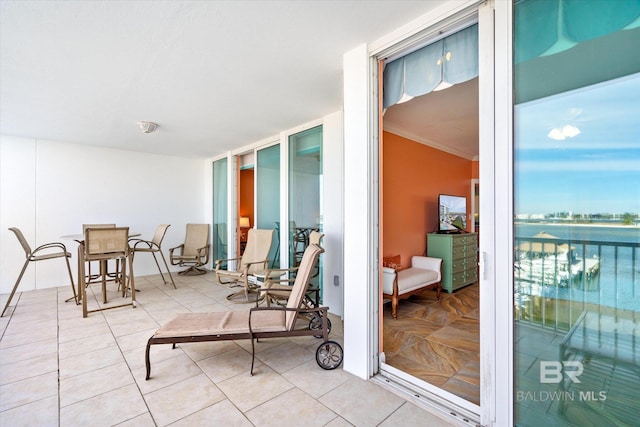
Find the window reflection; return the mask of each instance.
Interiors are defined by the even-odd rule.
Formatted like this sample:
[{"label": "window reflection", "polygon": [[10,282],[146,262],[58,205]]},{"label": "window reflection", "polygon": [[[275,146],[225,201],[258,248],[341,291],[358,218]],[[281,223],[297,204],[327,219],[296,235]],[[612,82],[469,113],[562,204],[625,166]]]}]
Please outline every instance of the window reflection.
[{"label": "window reflection", "polygon": [[[640,39],[640,30],[626,21],[634,21],[636,12],[624,18],[618,26],[584,38],[564,48],[534,55],[529,39],[536,36],[532,22],[549,22],[549,14],[542,16],[542,9],[556,8],[565,23],[567,16],[586,4],[566,0],[545,2],[516,1],[515,38],[514,174],[515,230],[514,248],[515,358],[514,382],[515,422],[519,426],[558,425],[635,425],[640,412],[633,400],[640,394],[640,132],[640,65],[634,52]],[[580,21],[580,28],[587,28],[591,14],[573,19]],[[623,2],[601,2],[595,5],[610,8]]]}]

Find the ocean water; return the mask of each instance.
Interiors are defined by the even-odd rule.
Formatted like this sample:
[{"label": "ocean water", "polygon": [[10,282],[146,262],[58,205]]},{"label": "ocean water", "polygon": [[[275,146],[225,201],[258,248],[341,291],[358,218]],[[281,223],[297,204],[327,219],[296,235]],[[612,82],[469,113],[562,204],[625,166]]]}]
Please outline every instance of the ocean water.
[{"label": "ocean water", "polygon": [[571,245],[579,258],[598,258],[600,262],[600,273],[590,278],[578,278],[567,286],[560,287],[547,285],[534,288],[522,288],[524,293],[539,294],[549,297],[577,301],[582,301],[625,310],[640,311],[640,227],[605,226],[540,224],[520,223],[515,226],[515,238],[530,238],[541,232],[546,232]]}]

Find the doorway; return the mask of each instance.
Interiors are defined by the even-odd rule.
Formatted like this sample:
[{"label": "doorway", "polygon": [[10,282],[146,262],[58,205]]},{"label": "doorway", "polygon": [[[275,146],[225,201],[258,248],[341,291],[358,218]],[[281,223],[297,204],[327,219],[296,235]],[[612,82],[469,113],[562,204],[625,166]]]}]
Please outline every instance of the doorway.
[{"label": "doorway", "polygon": [[[477,23],[469,22],[446,31],[439,31],[437,38],[404,56],[397,55],[386,63],[383,88],[385,109],[381,119],[382,137],[381,150],[381,232],[380,259],[384,262],[390,259],[399,266],[398,271],[411,267],[412,256],[427,256],[443,258],[443,283],[450,282],[438,301],[436,292],[429,290],[399,302],[397,318],[392,317],[391,303],[383,299],[380,338],[382,356],[381,371],[390,373],[419,388],[428,390],[474,412],[479,412],[480,398],[480,324],[476,221],[479,186],[479,96]],[[465,201],[461,238],[476,238],[466,261],[455,255],[444,257],[436,252],[435,243],[427,236],[437,234],[440,228],[441,210],[438,197],[443,194],[454,195]],[[421,69],[421,75],[437,76],[427,83],[411,82],[412,67]],[[398,91],[391,75],[401,68],[405,76],[399,93],[389,96],[389,92]],[[456,77],[445,76],[448,65],[450,71],[459,67]],[[466,56],[460,53],[461,49],[472,52]],[[451,236],[452,243],[461,240]],[[406,60],[400,68],[398,60]],[[464,261],[466,266],[458,271]]]},{"label": "doorway", "polygon": [[237,256],[241,256],[246,246],[247,240],[248,230],[255,225],[254,204],[254,186],[255,188],[253,153],[238,156],[239,166],[238,171],[239,175],[238,180],[238,231],[237,235],[238,239],[237,245],[238,251]]}]

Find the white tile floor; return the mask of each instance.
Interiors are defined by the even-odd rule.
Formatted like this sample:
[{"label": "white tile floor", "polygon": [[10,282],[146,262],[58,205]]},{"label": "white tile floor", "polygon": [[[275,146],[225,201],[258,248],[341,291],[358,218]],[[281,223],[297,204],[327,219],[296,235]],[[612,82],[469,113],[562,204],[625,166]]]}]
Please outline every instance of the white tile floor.
[{"label": "white tile floor", "polygon": [[[228,287],[216,284],[214,274],[185,278],[175,275],[177,290],[163,284],[159,275],[136,278],[138,308],[119,308],[90,314],[83,319],[80,306],[64,302],[72,293],[68,285],[57,288],[17,293],[0,326],[0,426],[192,426],[196,425],[265,426],[448,426],[452,424],[420,408],[372,382],[362,380],[342,370],[325,371],[316,365],[314,353],[319,341],[312,337],[264,340],[257,345],[257,362],[254,376],[249,375],[251,357],[249,340],[186,344],[172,350],[170,345],[151,347],[152,379],[145,381],[144,352],[147,340],[158,327],[179,312],[213,311],[247,309],[248,305],[227,303]],[[332,339],[342,343],[341,320],[333,318]],[[89,300],[95,307],[99,287],[90,288]],[[116,302],[121,299],[113,289],[109,299]],[[1,301],[3,307],[8,295],[2,295]]]}]

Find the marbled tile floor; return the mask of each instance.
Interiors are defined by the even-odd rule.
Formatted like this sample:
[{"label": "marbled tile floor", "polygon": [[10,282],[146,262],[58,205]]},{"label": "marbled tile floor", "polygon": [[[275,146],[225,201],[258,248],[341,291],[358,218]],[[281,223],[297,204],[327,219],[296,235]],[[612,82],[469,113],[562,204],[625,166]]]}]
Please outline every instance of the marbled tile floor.
[{"label": "marbled tile floor", "polygon": [[479,346],[480,341],[479,318],[479,289],[477,283],[458,290],[451,294],[443,291],[441,301],[436,301],[436,293],[432,290],[428,290],[421,294],[399,302],[398,309],[398,319],[393,319],[391,315],[391,303],[384,303],[383,324],[383,347],[386,358],[386,363],[411,375],[450,392],[469,401],[479,405],[480,397]]},{"label": "marbled tile floor", "polygon": [[[371,381],[365,381],[342,370],[325,371],[317,366],[314,354],[319,341],[312,337],[264,340],[257,344],[257,365],[254,376],[249,375],[251,354],[249,341],[231,341],[185,344],[172,350],[170,345],[151,347],[152,379],[145,382],[144,352],[147,339],[161,325],[177,313],[247,309],[248,305],[227,303],[228,288],[217,283],[213,274],[193,277],[174,276],[178,289],[163,285],[159,275],[136,278],[138,308],[125,307],[90,314],[83,319],[80,306],[64,302],[71,294],[70,286],[16,293],[7,314],[0,319],[0,426],[7,426],[205,426],[413,426],[447,426],[455,424],[421,408]],[[340,319],[333,317],[331,339],[343,343],[342,325]],[[95,306],[100,287],[90,287],[89,301]],[[109,300],[120,299],[113,290]],[[8,295],[0,296],[3,307]],[[457,378],[464,378],[462,370]]]}]

